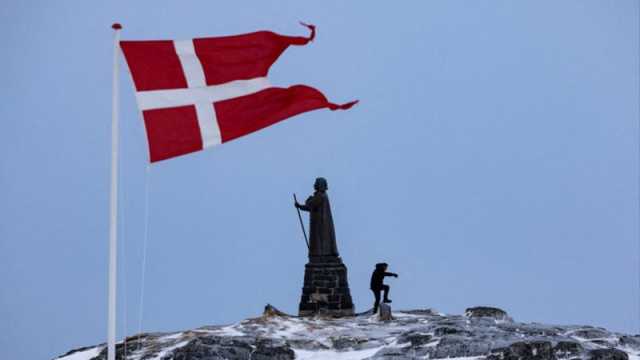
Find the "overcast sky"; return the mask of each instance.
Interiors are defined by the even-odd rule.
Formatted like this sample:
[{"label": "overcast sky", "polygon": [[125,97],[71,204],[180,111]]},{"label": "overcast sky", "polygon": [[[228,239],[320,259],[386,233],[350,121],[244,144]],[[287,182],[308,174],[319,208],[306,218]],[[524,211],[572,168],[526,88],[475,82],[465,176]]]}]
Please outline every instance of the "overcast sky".
[{"label": "overcast sky", "polygon": [[318,25],[317,39],[306,47],[290,47],[272,68],[269,79],[276,85],[306,84],[319,88],[334,102],[362,101],[348,112],[322,110],[300,115],[265,130],[212,149],[152,165],[148,175],[146,140],[128,72],[121,71],[121,164],[118,338],[138,332],[144,224],[145,183],[149,183],[149,232],[142,330],[163,331],[234,322],[259,314],[266,303],[296,314],[307,253],[291,198],[309,196],[315,176],[327,177],[339,248],[349,271],[349,281],[357,311],[365,311],[373,301],[367,284],[375,262],[386,261],[401,277],[389,280],[394,309],[432,307],[446,313],[461,314],[467,306],[488,305],[504,308],[517,321],[602,326],[615,331],[639,333],[638,146],[638,31],[638,1],[416,1],[412,2],[276,1],[7,1],[0,13],[0,29],[3,35],[0,155],[0,359],[47,359],[74,348],[106,342],[108,220],[112,39],[111,22],[123,23],[122,39],[176,39],[244,33],[264,29],[292,35],[307,35],[299,19]]}]

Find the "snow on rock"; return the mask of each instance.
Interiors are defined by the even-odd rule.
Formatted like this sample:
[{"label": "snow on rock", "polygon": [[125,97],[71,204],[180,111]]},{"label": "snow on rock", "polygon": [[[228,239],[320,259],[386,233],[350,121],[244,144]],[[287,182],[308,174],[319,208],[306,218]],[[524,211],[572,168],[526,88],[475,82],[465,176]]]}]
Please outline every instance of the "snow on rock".
[{"label": "snow on rock", "polygon": [[[224,359],[281,360],[298,359],[313,360],[322,359],[345,360],[384,359],[517,360],[640,360],[640,336],[625,335],[590,326],[567,326],[519,323],[512,320],[502,309],[484,307],[468,308],[464,315],[446,315],[430,309],[395,311],[392,320],[380,321],[377,316],[368,312],[351,317],[337,318],[301,318],[285,314],[268,305],[263,316],[224,326],[208,326],[188,331],[169,333],[147,333],[131,336],[116,346],[117,359],[136,360],[219,360]],[[102,344],[70,351],[57,360],[106,360],[106,346]]]},{"label": "snow on rock", "polygon": [[374,355],[384,347],[378,347],[376,348],[360,350],[346,351],[326,350],[316,351],[299,350],[295,350],[295,359],[306,360],[322,360],[326,359],[339,360],[361,360],[369,358]]},{"label": "snow on rock", "polygon": [[88,360],[96,358],[100,353],[102,351],[102,347],[95,347],[87,349],[73,350],[57,359],[61,360]]}]

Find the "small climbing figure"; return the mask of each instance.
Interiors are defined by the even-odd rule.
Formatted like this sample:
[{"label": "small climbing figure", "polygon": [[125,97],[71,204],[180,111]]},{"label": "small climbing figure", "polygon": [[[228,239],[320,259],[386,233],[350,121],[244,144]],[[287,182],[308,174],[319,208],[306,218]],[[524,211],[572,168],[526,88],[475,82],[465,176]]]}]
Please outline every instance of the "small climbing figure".
[{"label": "small climbing figure", "polygon": [[391,303],[392,301],[388,298],[388,294],[390,289],[388,285],[383,284],[383,280],[385,276],[392,276],[397,278],[398,274],[390,272],[386,272],[388,265],[387,263],[377,263],[371,277],[370,287],[374,294],[375,298],[373,309],[373,314],[377,313],[380,302],[380,292],[384,290],[384,294],[383,303]]}]

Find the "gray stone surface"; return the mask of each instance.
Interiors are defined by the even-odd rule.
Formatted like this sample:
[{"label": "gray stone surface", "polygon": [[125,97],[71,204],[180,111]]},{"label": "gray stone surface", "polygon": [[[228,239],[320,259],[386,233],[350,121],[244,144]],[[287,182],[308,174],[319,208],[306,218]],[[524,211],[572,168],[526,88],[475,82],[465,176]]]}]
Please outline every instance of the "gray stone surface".
[{"label": "gray stone surface", "polygon": [[[474,360],[640,360],[640,336],[617,333],[589,326],[566,326],[504,321],[509,316],[501,309],[456,315],[445,315],[431,309],[394,311],[392,320],[380,321],[378,315],[367,312],[355,316],[339,318],[290,316],[268,304],[262,316],[226,326],[208,326],[187,331],[168,333],[147,333],[128,337],[126,343],[117,343],[117,360],[219,360],[223,359],[286,360],[299,358],[328,359],[367,359],[371,360],[438,359],[469,357]],[[102,345],[79,348],[59,357],[65,360],[85,360],[106,359],[106,346]]]},{"label": "gray stone surface", "polygon": [[544,359],[552,360],[556,359],[551,342],[547,341],[538,340],[536,341],[523,341],[515,342],[504,348],[500,348],[492,350],[492,354],[487,358],[490,360],[546,360]]},{"label": "gray stone surface", "polygon": [[564,340],[562,341],[558,341],[554,348],[553,348],[555,356],[559,358],[571,358],[577,356],[582,353],[583,353],[584,349],[581,344],[575,341],[568,341]]},{"label": "gray stone surface", "polygon": [[627,353],[618,349],[610,348],[605,349],[597,349],[589,351],[589,360],[628,360],[629,357]]}]

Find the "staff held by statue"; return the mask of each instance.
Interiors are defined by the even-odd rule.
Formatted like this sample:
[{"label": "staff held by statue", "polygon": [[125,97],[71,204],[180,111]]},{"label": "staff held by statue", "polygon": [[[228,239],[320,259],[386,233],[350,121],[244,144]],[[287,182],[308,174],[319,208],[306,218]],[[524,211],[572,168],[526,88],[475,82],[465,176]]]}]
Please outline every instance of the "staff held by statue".
[{"label": "staff held by statue", "polygon": [[[300,211],[300,210],[296,205],[296,208],[297,212],[301,227],[304,237],[307,247],[308,250],[309,248],[309,243],[306,232],[303,222],[302,217]],[[297,198],[295,192],[293,195],[295,204],[298,204]]]}]

